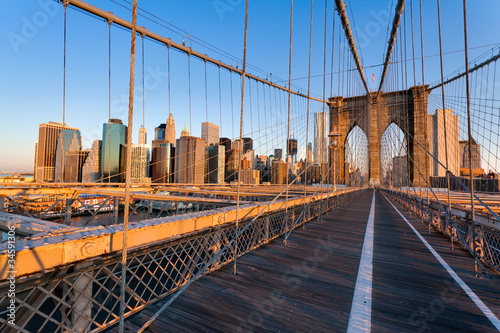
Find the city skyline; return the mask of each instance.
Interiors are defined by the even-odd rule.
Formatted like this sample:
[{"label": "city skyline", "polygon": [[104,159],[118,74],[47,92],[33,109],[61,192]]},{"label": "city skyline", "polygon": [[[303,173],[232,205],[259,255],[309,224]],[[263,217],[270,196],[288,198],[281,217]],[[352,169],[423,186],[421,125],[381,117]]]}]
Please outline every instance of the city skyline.
[{"label": "city skyline", "polygon": [[[23,98],[13,89],[17,84],[3,85],[0,107],[5,123],[16,124],[16,115],[23,114],[32,120],[23,137],[16,136],[15,126],[4,127],[1,135],[17,138],[17,150],[5,145],[0,148],[4,158],[0,163],[0,170],[31,171],[32,160],[37,124],[51,120],[61,122],[62,82],[62,6],[53,1],[43,1],[2,2],[0,12],[6,13],[0,24],[0,32],[6,37],[0,58],[8,67],[2,66],[2,76],[27,84],[24,93],[31,98]],[[79,127],[82,132],[82,146],[89,149],[101,130],[94,124],[103,123],[108,119],[107,62],[107,25],[68,9],[68,57],[66,122]],[[240,58],[241,48],[242,17],[244,6],[240,3],[222,14],[210,3],[201,2],[197,9],[184,3],[161,4],[140,3],[146,10],[158,13],[162,17]],[[197,125],[188,121],[186,69],[172,67],[172,78],[176,78],[172,93],[172,104],[168,100],[166,50],[146,40],[145,51],[146,58],[145,126],[151,134],[153,127],[165,122],[171,111],[177,119],[176,132],[180,132],[185,122],[194,135],[199,136]],[[287,77],[287,67],[281,59],[286,59],[286,29],[276,29],[280,36],[273,44],[259,38],[268,32],[255,25],[256,20],[266,19],[267,15],[275,15],[275,20],[266,20],[280,27],[286,26],[288,5],[284,3],[274,4],[270,11],[267,3],[255,2],[250,8],[255,19],[249,22],[249,43],[263,43],[263,47],[280,50],[275,57],[267,57],[255,48],[249,54],[249,62],[261,68],[273,68],[272,81]],[[218,74],[216,69],[208,66],[208,107],[204,104],[203,65],[193,60],[192,117],[219,124],[222,136],[234,138],[238,136],[238,119],[232,121],[230,116],[220,117],[218,101]],[[384,26],[392,17],[386,1],[370,1],[370,11],[362,11],[365,1],[352,6],[354,18],[366,23],[358,27],[360,49],[364,58],[367,78],[374,74],[378,80],[380,67],[369,67],[380,62],[365,50],[374,48],[383,52],[385,45],[385,33],[373,28]],[[111,117],[125,119],[128,71],[128,58],[118,55],[130,45],[130,35],[112,26]],[[487,2],[491,10],[478,12],[471,9],[469,14],[471,50],[470,60],[484,53],[495,39],[488,33],[480,33],[476,30],[488,23],[493,29],[500,24],[494,17],[500,6],[497,2]],[[322,71],[322,4],[315,5],[314,21],[312,94],[321,97],[322,78],[313,75]],[[448,53],[463,49],[459,32],[446,31],[449,37],[444,40],[445,75],[463,65],[462,52]],[[307,62],[307,50],[294,49],[293,88],[306,92]],[[436,35],[425,40],[426,80],[431,83],[439,80]],[[213,50],[204,50],[197,39],[167,30],[140,17],[138,23],[173,39],[213,55]],[[133,134],[135,139],[142,123],[141,75],[136,75],[136,95]],[[305,43],[308,37],[308,18],[297,15],[294,22],[297,26],[295,38]],[[224,114],[231,113],[227,73],[222,74],[222,110]],[[244,124],[246,134],[254,128],[264,128],[263,114],[260,125],[256,119],[249,120],[249,110],[246,104]],[[103,3],[103,7],[126,19],[130,16],[130,11],[110,3]],[[190,10],[199,19],[187,22],[167,13]],[[443,4],[448,14],[443,19],[444,23],[461,14],[458,6]],[[35,26],[33,20],[34,14],[45,15],[48,19],[42,26]],[[239,109],[238,82],[234,80],[234,109]],[[436,22],[424,18],[424,31],[435,30]],[[309,9],[307,3],[297,3],[297,13],[307,13]],[[424,12],[435,13],[435,4],[423,2]],[[172,63],[186,62],[184,58],[171,51]],[[86,59],[78,55],[88,48],[95,50]],[[45,50],[36,61],[27,61],[30,54],[38,53]],[[74,31],[79,24],[89,26],[88,32]],[[270,73],[260,73],[252,67],[252,72],[271,80]],[[27,26],[36,28],[26,38],[23,33]],[[26,39],[16,45],[11,39],[16,35]],[[320,111],[321,106],[315,103],[310,111]],[[328,12],[333,13],[333,2],[328,2]],[[138,53],[137,70],[139,74],[141,57]],[[329,14],[327,23],[331,27],[333,17]],[[274,115],[276,121],[284,117],[279,113]],[[338,93],[334,78],[333,95]],[[29,75],[34,72],[41,74],[38,78]],[[96,65],[88,70],[89,61]],[[96,1],[89,1],[95,5],[102,5]],[[46,82],[39,81],[42,77],[47,78]],[[326,96],[330,96],[328,83]],[[417,83],[420,75],[417,68]],[[205,114],[208,108],[208,120]],[[90,94],[92,99],[85,98]]]}]

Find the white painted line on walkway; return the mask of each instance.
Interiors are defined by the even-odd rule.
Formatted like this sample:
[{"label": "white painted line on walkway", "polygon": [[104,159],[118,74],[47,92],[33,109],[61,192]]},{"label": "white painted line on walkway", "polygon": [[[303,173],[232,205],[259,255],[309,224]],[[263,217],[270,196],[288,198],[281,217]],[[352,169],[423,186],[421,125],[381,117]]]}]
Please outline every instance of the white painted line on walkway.
[{"label": "white painted line on walkway", "polygon": [[358,272],[354,294],[352,304],[347,331],[348,333],[367,332],[371,332],[372,288],[373,256],[374,226],[375,206],[375,190],[373,192],[372,202],[366,229],[362,252]]},{"label": "white painted line on walkway", "polygon": [[495,326],[498,331],[500,331],[500,321],[495,315],[468,286],[454,271],[442,258],[411,224],[385,195],[381,192],[386,199],[399,214],[424,244],[439,262],[467,294],[483,313],[491,322]]}]

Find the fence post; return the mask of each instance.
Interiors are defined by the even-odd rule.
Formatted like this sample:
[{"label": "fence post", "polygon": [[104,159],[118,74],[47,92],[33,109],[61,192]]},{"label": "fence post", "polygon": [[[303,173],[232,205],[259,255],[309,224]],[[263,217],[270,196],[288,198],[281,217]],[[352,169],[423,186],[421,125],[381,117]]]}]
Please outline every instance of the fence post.
[{"label": "fence post", "polygon": [[118,224],[119,210],[119,197],[117,197],[115,196],[113,200],[113,224]]},{"label": "fence post", "polygon": [[66,197],[65,202],[65,223],[66,225],[70,225],[71,223],[72,209],[72,205],[74,201],[73,199],[67,199]]}]

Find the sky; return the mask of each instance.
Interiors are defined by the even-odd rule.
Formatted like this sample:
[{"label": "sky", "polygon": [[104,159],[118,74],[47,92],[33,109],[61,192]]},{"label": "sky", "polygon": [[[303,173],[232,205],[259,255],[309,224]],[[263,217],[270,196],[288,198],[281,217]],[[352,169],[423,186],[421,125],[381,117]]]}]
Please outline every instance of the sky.
[{"label": "sky", "polygon": [[[63,5],[52,0],[2,0],[0,6],[0,171],[32,171],[39,124],[63,119]],[[208,120],[221,126],[221,136],[234,137],[239,136],[240,84],[236,75],[232,76],[233,95],[231,95],[231,75],[225,70],[220,70],[221,104],[219,104],[219,68],[207,64],[207,100],[205,96],[205,64],[197,59],[191,59],[191,116],[189,112],[188,60],[185,54],[148,39],[144,40],[144,100],[142,85],[142,39],[137,38],[133,134],[133,142],[137,142],[139,128],[143,123],[148,132],[148,144],[153,139],[155,126],[165,122],[171,110],[175,120],[177,137],[186,123],[192,135],[201,136],[201,121]],[[67,26],[65,119],[68,126],[81,128],[83,149],[90,148],[92,141],[102,137],[102,124],[107,121],[110,104],[112,118],[127,119],[131,32],[115,26],[111,26],[111,50],[108,43],[108,23],[69,6],[67,13]],[[138,25],[180,43],[184,42],[195,50],[240,68],[243,51],[245,0],[207,0],[163,1],[139,0]],[[247,56],[247,72],[285,84],[288,76],[290,1],[253,1],[249,5]],[[365,74],[371,89],[373,73],[378,86],[387,42],[388,28],[393,17],[395,0],[346,0],[347,11],[365,69]],[[473,59],[500,43],[500,19],[500,2],[495,0],[468,0],[469,58]],[[445,76],[464,65],[462,0],[441,0],[444,65]],[[310,10],[311,2],[294,1],[292,52],[292,88],[307,93]],[[439,80],[439,48],[437,30],[436,0],[423,0],[423,22],[426,83],[431,84]],[[325,1],[314,1],[311,82],[311,95],[321,98],[323,93],[323,44],[325,24]],[[245,104],[244,133],[255,136],[271,122],[262,111],[265,96],[255,97],[257,86],[253,83],[245,95],[253,93],[253,106]],[[327,2],[327,73],[329,73],[332,53],[332,32],[335,28],[334,68],[338,68],[338,15],[333,28],[333,0]],[[92,5],[131,21],[131,2],[123,0],[87,0]],[[410,3],[414,4],[415,54],[420,55],[418,0],[406,1],[407,47],[411,49],[410,28]],[[326,96],[338,94],[335,75],[332,88],[327,78]],[[111,51],[111,91],[108,90],[108,56]],[[168,84],[168,56],[171,68],[170,106]],[[420,66],[416,66],[416,82],[421,83]],[[280,115],[272,115],[278,123],[286,109],[283,104]],[[311,109],[321,110],[322,104],[312,102]],[[303,109],[306,103],[297,99],[293,103]],[[256,102],[260,102],[259,115],[255,116]],[[298,124],[292,130],[302,131]],[[207,49],[204,43],[214,46]]]}]

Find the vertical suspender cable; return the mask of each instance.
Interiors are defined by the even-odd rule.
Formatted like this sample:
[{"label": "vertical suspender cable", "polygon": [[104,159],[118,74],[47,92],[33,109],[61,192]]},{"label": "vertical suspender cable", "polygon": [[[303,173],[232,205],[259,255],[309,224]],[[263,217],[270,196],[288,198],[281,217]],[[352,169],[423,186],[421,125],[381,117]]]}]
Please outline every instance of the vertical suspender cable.
[{"label": "vertical suspender cable", "polygon": [[[108,149],[108,183],[112,182],[111,181],[110,172],[110,162],[111,148],[110,144],[111,140],[111,135],[110,131],[109,122],[111,118],[111,26],[112,20],[108,19],[109,30],[108,35],[108,88],[108,145],[107,143]],[[102,181],[104,182],[104,178]]]},{"label": "vertical suspender cable", "polygon": [[467,22],[467,9],[466,0],[463,0],[464,31],[465,55],[466,86],[467,108],[468,136],[469,169],[470,175],[471,206],[472,230],[472,248],[474,260],[474,273],[477,277],[477,270],[476,249],[475,240],[476,236],[475,227],[474,199],[474,188],[472,168],[472,137],[471,122],[470,99],[469,74],[468,49]]},{"label": "vertical suspender cable", "polygon": [[230,81],[231,101],[231,105],[232,123],[232,127],[231,125],[232,131],[232,139],[234,140],[235,137],[234,132],[234,112],[233,95],[233,83],[232,76],[233,78],[232,71],[230,71]]},{"label": "vertical suspender cable", "polygon": [[[170,78],[171,74],[170,67],[170,46],[167,45],[167,49],[168,79],[167,85],[168,87],[168,100],[169,116],[170,118],[171,110],[171,83]],[[163,169],[162,176],[163,182],[168,183],[170,183],[171,176],[172,172],[171,168],[168,168],[169,172],[167,175],[167,164],[171,166],[171,160],[175,157],[171,156],[170,155],[169,159],[163,162]],[[164,140],[168,140],[167,135],[166,129],[165,127]],[[170,142],[171,144],[175,144],[175,139],[174,137],[174,142]],[[168,117],[166,122],[167,124],[168,122]]]},{"label": "vertical suspender cable", "polygon": [[222,67],[218,66],[218,70],[219,88],[219,99],[220,117],[220,133],[222,133],[222,112],[221,95],[221,68]]},{"label": "vertical suspender cable", "polygon": [[168,67],[168,97],[169,115],[171,112],[171,91],[170,70],[170,46],[167,46]]},{"label": "vertical suspender cable", "polygon": [[307,189],[308,161],[309,163],[309,149],[308,138],[309,128],[310,106],[310,93],[311,71],[311,61],[312,39],[312,35],[313,13],[313,0],[311,0],[311,7],[310,24],[309,47],[308,73],[308,81],[307,102],[307,106],[306,113],[307,111],[306,130],[306,154],[304,182],[304,203],[305,205],[305,200]]},{"label": "vertical suspender cable", "polygon": [[206,120],[208,123],[208,96],[207,79],[207,63],[205,60],[204,64],[205,66],[204,70],[205,78],[205,96],[206,102],[205,100],[206,108]]},{"label": "vertical suspender cable", "polygon": [[450,180],[449,159],[448,155],[447,120],[445,104],[444,78],[442,47],[441,21],[440,12],[440,0],[437,0],[438,25],[439,40],[440,58],[441,80],[442,105],[443,109],[444,132],[445,150],[445,157],[446,161],[445,165],[447,170],[446,171],[447,184],[448,196],[448,214],[445,215],[449,218],[451,212],[450,189]]},{"label": "vertical suspender cable", "polygon": [[145,86],[144,64],[144,39],[145,35],[143,34],[141,34],[142,40],[142,101],[143,121],[142,125],[144,128],[145,124],[145,94],[144,90]]},{"label": "vertical suspender cable", "polygon": [[[429,145],[428,139],[427,110],[425,100],[426,100],[425,95],[425,86],[424,63],[424,51],[423,28],[422,5],[422,0],[419,0],[420,14],[420,27],[421,49],[421,63],[422,85],[422,108],[424,108],[425,143],[424,147],[428,150],[428,143]],[[428,153],[425,154],[426,158],[425,172],[426,180],[428,181],[430,180],[429,175],[430,167],[429,162],[429,158]],[[428,215],[429,217],[430,204],[429,191],[429,187],[428,185],[426,190],[427,198],[427,203]],[[430,229],[430,223],[429,225],[429,231]]]},{"label": "vertical suspender cable", "polygon": [[[320,159],[321,186],[323,187],[325,176],[324,172],[326,171],[324,167],[324,152],[325,146],[324,148],[325,138],[325,104],[326,103],[322,102],[321,126]],[[324,59],[323,82],[323,93],[322,98],[324,102],[326,95],[326,45],[327,37],[326,39],[327,29],[327,10],[328,0],[325,0],[325,8],[324,31]],[[322,211],[320,217],[322,221],[323,213]],[[323,190],[322,193],[323,195]]]},{"label": "vertical suspender cable", "polygon": [[127,258],[128,236],[129,209],[130,193],[130,181],[132,146],[131,147],[132,137],[133,113],[134,83],[135,75],[135,58],[136,36],[137,6],[137,0],[133,0],[132,28],[131,51],[130,74],[129,97],[128,123],[126,149],[127,149],[126,162],[126,173],[125,196],[125,206],[123,232],[123,244],[121,266],[121,278],[120,301],[119,333],[123,333],[124,329],[125,296],[126,276],[126,264]]},{"label": "vertical suspender cable", "polygon": [[[334,59],[335,27],[335,20],[336,14],[335,16],[336,3],[334,2],[333,6],[334,8],[332,16],[333,16],[333,22],[332,27],[333,25],[332,34],[332,48],[331,55],[332,53],[331,64],[331,72],[330,76],[331,82],[330,97],[333,97],[333,79],[334,63]],[[333,164],[330,168],[333,166],[333,168],[332,177],[331,182],[332,180],[332,190],[335,189],[336,191],[335,170],[335,151],[333,147],[331,150],[331,163]],[[331,106],[330,104],[329,106],[329,114],[331,114],[330,110]],[[330,128],[331,131],[334,128]],[[330,124],[332,123],[330,119]]]},{"label": "vertical suspender cable", "polygon": [[240,195],[241,164],[241,157],[243,146],[242,142],[243,130],[244,97],[245,84],[246,58],[247,37],[248,19],[248,0],[246,0],[245,18],[244,41],[243,63],[242,72],[242,77],[241,103],[240,124],[239,146],[238,159],[238,172],[237,195],[236,225],[235,236],[235,244],[233,273],[236,274],[237,265],[238,243],[238,229],[239,217]]},{"label": "vertical suspender cable", "polygon": [[[291,95],[290,91],[291,85],[292,56],[292,42],[293,20],[293,0],[291,0],[290,25],[290,30],[289,53],[289,72],[288,89],[289,87],[288,96],[288,112],[287,129],[286,152],[286,190],[285,213],[285,233],[287,232],[289,216],[288,215],[288,206],[289,184],[289,166],[288,162],[289,156],[290,124],[290,119],[291,99]],[[286,244],[286,238],[285,240],[285,246]]]},{"label": "vertical suspender cable", "polygon": [[192,134],[191,119],[191,73],[190,58],[190,54],[188,54],[188,84],[189,102],[189,126],[190,126],[189,130],[190,134]]},{"label": "vertical suspender cable", "polygon": [[[61,146],[61,162],[60,181],[63,182],[64,180],[64,168],[65,152],[64,148],[65,142],[65,105],[66,77],[66,50],[67,32],[67,28],[66,24],[67,20],[67,10],[68,2],[66,1],[63,3],[64,7],[64,47],[63,70],[63,103],[62,128],[61,135],[62,139]],[[54,177],[55,175],[57,173],[54,173]],[[57,181],[56,179],[53,180]]]}]

